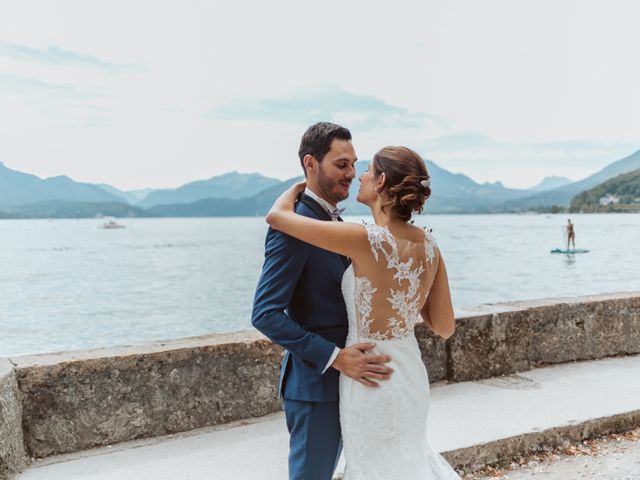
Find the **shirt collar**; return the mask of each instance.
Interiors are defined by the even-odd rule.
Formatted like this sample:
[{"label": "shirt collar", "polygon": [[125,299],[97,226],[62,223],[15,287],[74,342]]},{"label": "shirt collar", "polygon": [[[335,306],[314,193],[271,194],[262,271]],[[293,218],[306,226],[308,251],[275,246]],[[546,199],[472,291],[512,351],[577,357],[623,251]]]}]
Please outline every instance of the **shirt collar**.
[{"label": "shirt collar", "polygon": [[330,203],[320,197],[314,192],[307,187],[306,187],[304,193],[310,197],[322,206],[326,211],[330,213],[333,212],[336,207],[331,205]]}]

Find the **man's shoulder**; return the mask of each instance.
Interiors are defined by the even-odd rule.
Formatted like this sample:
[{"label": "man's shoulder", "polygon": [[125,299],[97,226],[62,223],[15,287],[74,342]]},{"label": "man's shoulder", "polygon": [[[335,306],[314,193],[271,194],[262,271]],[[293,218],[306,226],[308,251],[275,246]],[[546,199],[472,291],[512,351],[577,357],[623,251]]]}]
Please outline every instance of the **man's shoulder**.
[{"label": "man's shoulder", "polygon": [[[314,246],[296,238],[282,232],[269,227],[267,234],[266,241],[267,246],[280,245],[286,248],[312,249],[319,248]],[[301,201],[297,201],[294,207],[295,212],[300,215],[319,220],[322,220],[314,210],[305,203]]]},{"label": "man's shoulder", "polygon": [[298,214],[308,217],[316,219],[320,219],[318,215],[307,203],[311,201],[316,202],[310,197],[304,201],[301,200],[297,201],[294,207],[294,211]]},{"label": "man's shoulder", "polygon": [[[278,250],[283,250],[283,252],[292,252],[292,248],[298,251],[302,250],[307,251],[312,245],[278,230],[269,227],[266,234],[265,245],[267,251],[275,249]],[[297,212],[302,215],[306,213]]]}]

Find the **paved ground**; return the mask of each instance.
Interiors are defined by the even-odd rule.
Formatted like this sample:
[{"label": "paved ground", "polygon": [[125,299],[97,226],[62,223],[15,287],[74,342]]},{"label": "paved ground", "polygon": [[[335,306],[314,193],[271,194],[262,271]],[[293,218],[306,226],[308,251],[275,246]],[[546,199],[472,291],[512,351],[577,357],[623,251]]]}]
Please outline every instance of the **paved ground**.
[{"label": "paved ground", "polygon": [[[479,445],[509,437],[633,411],[640,411],[640,356],[558,365],[476,382],[432,385],[428,427],[431,444],[441,452]],[[190,432],[170,437],[133,442],[52,458],[38,463],[18,476],[16,480],[186,480],[190,479],[261,480],[281,480],[286,478],[286,460],[288,448],[288,437],[281,413],[259,419]]]},{"label": "paved ground", "polygon": [[482,474],[464,476],[465,480],[586,480],[640,480],[640,429],[622,434],[612,435],[608,437],[584,442],[580,445],[574,445],[542,454],[535,455],[515,461],[505,469],[486,468]]}]

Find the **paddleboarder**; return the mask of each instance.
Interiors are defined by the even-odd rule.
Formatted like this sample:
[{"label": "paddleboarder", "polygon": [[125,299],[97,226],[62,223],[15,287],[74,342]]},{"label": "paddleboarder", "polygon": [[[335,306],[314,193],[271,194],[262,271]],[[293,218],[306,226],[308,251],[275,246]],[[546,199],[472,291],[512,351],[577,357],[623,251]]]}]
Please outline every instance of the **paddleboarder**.
[{"label": "paddleboarder", "polygon": [[573,248],[575,251],[575,235],[574,226],[571,221],[569,218],[566,226],[567,244],[567,250],[571,249],[570,248],[570,243],[573,244]]}]

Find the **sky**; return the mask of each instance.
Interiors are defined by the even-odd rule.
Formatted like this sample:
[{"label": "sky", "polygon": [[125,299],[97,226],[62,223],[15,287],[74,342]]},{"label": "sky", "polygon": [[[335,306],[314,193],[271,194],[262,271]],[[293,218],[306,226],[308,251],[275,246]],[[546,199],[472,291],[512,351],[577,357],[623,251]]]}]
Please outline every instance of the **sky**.
[{"label": "sky", "polygon": [[449,171],[465,173],[478,182],[502,181],[507,187],[528,188],[550,174],[578,180],[640,149],[640,68],[637,30],[640,2],[633,0],[508,0],[338,1],[272,0],[268,1],[60,0],[53,2],[23,0],[0,5],[0,160],[10,168],[46,177],[65,174],[77,181],[110,184],[120,189],[169,188],[231,171],[252,172],[283,179],[301,174],[297,152],[301,135],[309,124],[326,119],[350,128],[358,158],[369,159],[384,145],[407,145]]}]

